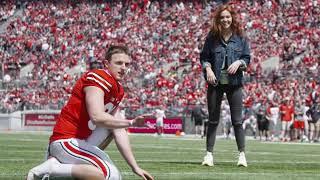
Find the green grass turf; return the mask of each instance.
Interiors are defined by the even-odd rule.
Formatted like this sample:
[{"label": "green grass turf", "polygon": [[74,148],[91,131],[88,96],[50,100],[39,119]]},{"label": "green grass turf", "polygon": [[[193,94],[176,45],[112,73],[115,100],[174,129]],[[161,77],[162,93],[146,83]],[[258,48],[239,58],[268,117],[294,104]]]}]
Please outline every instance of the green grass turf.
[{"label": "green grass turf", "polygon": [[[155,137],[152,135],[130,135],[131,142],[135,156],[140,166],[148,171],[158,180],[182,180],[214,179],[221,180],[225,179],[246,180],[302,180],[320,179],[320,144],[280,143],[271,143],[248,140],[246,153],[248,164],[247,168],[236,167],[237,157],[236,144],[234,140],[230,140],[218,139],[216,144],[214,153],[215,163],[215,167],[206,167],[200,165],[205,153],[205,140],[203,139],[188,137]],[[45,133],[0,133],[0,180],[5,179],[23,179],[29,169],[43,161],[49,135]],[[114,143],[108,147],[107,152],[121,172],[124,180],[139,179],[131,170],[118,152]]]}]

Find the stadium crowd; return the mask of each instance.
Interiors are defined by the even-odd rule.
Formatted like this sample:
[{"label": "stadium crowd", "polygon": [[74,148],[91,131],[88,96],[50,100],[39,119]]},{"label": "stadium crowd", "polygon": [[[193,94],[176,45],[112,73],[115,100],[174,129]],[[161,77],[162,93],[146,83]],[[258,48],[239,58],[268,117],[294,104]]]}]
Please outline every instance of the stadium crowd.
[{"label": "stadium crowd", "polygon": [[0,4],[0,22],[5,21],[11,17],[14,13],[16,9],[16,5],[14,1],[13,0],[7,1],[1,1]]},{"label": "stadium crowd", "polygon": [[[28,1],[16,7],[17,0],[4,0],[0,9],[0,27],[4,27],[4,22],[9,22],[4,33],[0,34],[0,56],[2,68],[2,89],[0,93],[1,103],[0,108],[1,112],[12,112],[18,109],[60,109],[69,97],[72,85],[79,75],[94,64],[101,61],[107,47],[111,44],[127,44],[131,50],[134,63],[127,81],[126,91],[128,92],[123,103],[128,108],[128,112],[140,112],[147,108],[163,105],[173,114],[178,115],[183,113],[186,106],[195,104],[199,102],[205,104],[205,89],[206,84],[202,76],[202,71],[199,61],[199,56],[205,37],[210,27],[211,12],[221,3],[227,1],[190,1],[186,0],[174,1],[139,0],[127,1],[90,1],[84,0],[54,1]],[[270,0],[246,1],[235,0],[230,1],[241,15],[240,19],[243,23],[251,44],[252,62],[246,74],[245,97],[245,106],[249,109],[256,104],[262,101],[268,102],[274,106],[280,106],[282,98],[289,97],[292,105],[302,99],[305,105],[311,106],[313,100],[311,96],[313,92],[320,93],[319,82],[319,42],[320,30],[319,26],[320,8],[317,0],[305,0],[301,1],[285,0]],[[275,66],[270,70],[264,64],[270,60]],[[83,67],[76,73],[70,73],[71,69],[78,66]],[[30,71],[23,74],[22,69],[27,66],[31,66]],[[15,17],[16,11],[22,11],[22,15]]]}]

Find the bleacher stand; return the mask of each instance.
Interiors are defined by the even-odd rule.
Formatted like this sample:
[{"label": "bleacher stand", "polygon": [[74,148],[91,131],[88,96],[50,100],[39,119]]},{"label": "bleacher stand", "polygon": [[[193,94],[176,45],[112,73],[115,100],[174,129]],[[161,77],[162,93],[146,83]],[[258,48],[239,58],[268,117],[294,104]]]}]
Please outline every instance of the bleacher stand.
[{"label": "bleacher stand", "polygon": [[[153,1],[147,0],[125,1],[92,1],[82,0],[61,2],[57,1],[28,1],[22,5],[18,0],[4,0],[0,7],[0,27],[5,29],[4,33],[0,34],[0,56],[2,67],[2,78],[10,76],[10,81],[2,81],[0,93],[1,100],[0,111],[6,113],[16,111],[23,105],[23,109],[60,109],[69,97],[74,79],[94,64],[101,62],[106,49],[111,44],[125,43],[131,48],[134,64],[127,79],[126,96],[124,106],[129,107],[128,113],[142,112],[154,106],[163,105],[169,109],[169,113],[176,115],[183,113],[184,107],[199,101],[205,103],[205,88],[206,84],[203,78],[199,59],[199,55],[206,35],[210,27],[211,12],[223,1],[190,1],[186,0],[176,1]],[[252,47],[252,62],[246,74],[247,81],[245,87],[246,95],[254,100],[253,104],[261,99],[267,99],[277,105],[283,97],[300,98],[306,99],[313,89],[319,86],[319,40],[320,30],[319,26],[320,8],[317,0],[294,1],[290,0],[273,0],[245,1],[235,0],[230,1],[239,12]],[[275,57],[279,59],[278,66],[267,69],[265,63]],[[23,11],[20,18],[11,18],[18,9]],[[83,69],[77,73],[69,73],[72,69],[79,66]],[[22,76],[23,68],[33,64],[31,68]],[[4,28],[4,22],[8,23]]]}]

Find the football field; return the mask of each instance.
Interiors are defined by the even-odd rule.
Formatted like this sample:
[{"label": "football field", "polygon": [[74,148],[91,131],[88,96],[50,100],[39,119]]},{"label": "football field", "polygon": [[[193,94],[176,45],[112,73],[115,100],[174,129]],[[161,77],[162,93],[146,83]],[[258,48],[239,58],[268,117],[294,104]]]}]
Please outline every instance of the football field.
[{"label": "football field", "polygon": [[[214,157],[215,161],[215,167],[206,167],[200,165],[205,153],[205,140],[191,136],[183,137],[170,136],[160,137],[155,137],[152,135],[130,135],[131,142],[135,156],[140,166],[148,171],[158,180],[183,180],[214,179],[221,180],[225,179],[230,180],[288,180],[313,180],[320,179],[320,144],[261,142],[254,140],[247,140],[247,149],[246,153],[248,164],[248,168],[236,167],[237,159],[236,142],[232,140],[218,139],[216,144]],[[49,134],[47,133],[0,133],[0,179],[23,179],[29,169],[43,161]],[[139,179],[130,169],[117,150],[113,142],[107,149],[108,154],[119,168],[125,180]]]}]

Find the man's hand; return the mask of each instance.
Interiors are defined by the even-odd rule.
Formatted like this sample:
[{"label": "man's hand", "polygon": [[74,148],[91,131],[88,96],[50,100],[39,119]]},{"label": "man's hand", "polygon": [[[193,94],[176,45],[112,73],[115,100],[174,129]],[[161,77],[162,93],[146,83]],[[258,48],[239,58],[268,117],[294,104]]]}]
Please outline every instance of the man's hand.
[{"label": "man's hand", "polygon": [[140,127],[146,126],[145,123],[145,118],[153,115],[151,114],[144,114],[142,115],[141,115],[133,119],[133,124],[131,125],[135,126]]},{"label": "man's hand", "polygon": [[146,171],[138,167],[134,169],[133,168],[133,172],[141,177],[145,180],[154,180],[154,179],[151,174],[150,174]]}]

